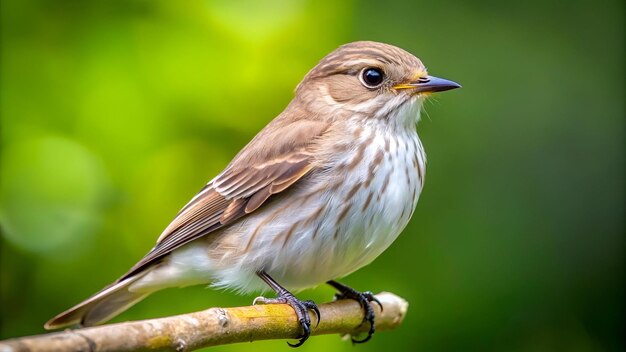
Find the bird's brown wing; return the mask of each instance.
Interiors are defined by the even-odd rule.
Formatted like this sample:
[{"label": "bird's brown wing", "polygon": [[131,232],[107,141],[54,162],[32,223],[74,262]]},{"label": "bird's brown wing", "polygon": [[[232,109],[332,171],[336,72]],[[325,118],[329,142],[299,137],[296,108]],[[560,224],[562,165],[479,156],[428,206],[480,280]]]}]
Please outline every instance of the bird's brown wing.
[{"label": "bird's brown wing", "polygon": [[313,167],[313,160],[311,150],[315,142],[326,130],[327,125],[316,121],[297,121],[291,122],[274,120],[249,143],[233,160],[225,170],[208,184],[181,210],[159,238],[155,247],[123,276],[119,281],[138,273],[148,266],[158,261],[172,251],[196,239],[223,227],[256,210],[272,195],[283,191],[307,174]]}]

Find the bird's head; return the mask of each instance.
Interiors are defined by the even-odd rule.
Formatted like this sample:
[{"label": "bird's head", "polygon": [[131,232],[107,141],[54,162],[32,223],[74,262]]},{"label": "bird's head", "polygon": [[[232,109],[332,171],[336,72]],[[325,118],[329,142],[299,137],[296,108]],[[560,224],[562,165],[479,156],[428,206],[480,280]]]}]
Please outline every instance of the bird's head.
[{"label": "bird's head", "polygon": [[343,45],[323,58],[305,77],[296,90],[297,96],[303,100],[311,111],[325,115],[329,113],[337,115],[348,114],[362,114],[368,117],[385,118],[390,114],[397,113],[407,103],[419,106],[424,97],[431,93],[458,88],[461,86],[452,81],[435,77],[429,75],[424,65],[418,58],[404,50],[391,45],[368,41],[361,41]]}]

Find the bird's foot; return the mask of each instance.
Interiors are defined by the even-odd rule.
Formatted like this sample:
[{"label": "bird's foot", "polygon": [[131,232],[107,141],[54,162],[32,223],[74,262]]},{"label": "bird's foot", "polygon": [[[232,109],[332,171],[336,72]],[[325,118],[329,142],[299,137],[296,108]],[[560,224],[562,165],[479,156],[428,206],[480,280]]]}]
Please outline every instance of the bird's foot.
[{"label": "bird's foot", "polygon": [[340,293],[335,294],[335,299],[352,299],[357,301],[365,311],[363,323],[367,322],[370,324],[370,328],[366,337],[360,340],[351,337],[352,343],[363,343],[370,340],[375,331],[375,318],[374,311],[370,303],[374,302],[379,306],[382,312],[383,307],[380,301],[370,291],[360,292],[350,287],[335,281],[330,281],[327,283],[337,289]]},{"label": "bird's foot", "polygon": [[277,298],[272,298],[258,297],[254,299],[253,304],[288,304],[294,309],[300,325],[302,327],[303,333],[298,337],[299,341],[295,344],[288,343],[289,346],[294,347],[299,347],[308,339],[311,333],[311,318],[308,311],[310,309],[315,313],[317,322],[316,327],[319,323],[320,317],[320,312],[316,304],[310,300],[301,301],[288,291],[285,290],[280,292]]}]

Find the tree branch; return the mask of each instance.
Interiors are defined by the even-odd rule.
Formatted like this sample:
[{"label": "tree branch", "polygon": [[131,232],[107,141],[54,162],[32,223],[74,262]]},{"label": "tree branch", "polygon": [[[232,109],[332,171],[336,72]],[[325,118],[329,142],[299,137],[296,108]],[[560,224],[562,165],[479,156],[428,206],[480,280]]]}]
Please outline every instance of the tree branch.
[{"label": "tree branch", "polygon": [[[301,331],[292,308],[284,303],[231,308],[212,308],[202,311],[176,316],[92,327],[0,341],[0,352],[45,351],[127,351],[150,350],[189,351],[204,347],[250,341],[272,339],[295,339]],[[312,335],[331,334],[355,334],[369,330],[368,324],[362,325],[363,311],[357,302],[352,300],[341,300],[319,305],[321,317],[318,327],[314,314],[312,314]],[[384,307],[382,312],[376,303],[372,305],[375,311],[377,331],[393,329],[401,324],[409,304],[403,299],[391,293],[384,292],[376,295]]]}]

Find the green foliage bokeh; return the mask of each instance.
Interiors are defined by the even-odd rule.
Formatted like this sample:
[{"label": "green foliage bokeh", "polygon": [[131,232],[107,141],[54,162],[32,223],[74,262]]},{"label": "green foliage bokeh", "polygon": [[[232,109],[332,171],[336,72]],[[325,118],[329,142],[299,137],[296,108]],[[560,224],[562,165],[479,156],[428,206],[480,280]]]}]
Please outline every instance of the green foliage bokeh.
[{"label": "green foliage bokeh", "polygon": [[[418,128],[430,160],[426,185],[413,219],[401,237],[378,260],[343,281],[359,289],[396,292],[411,303],[405,323],[396,331],[377,334],[370,343],[354,347],[337,336],[314,337],[299,350],[538,351],[598,351],[623,349],[624,309],[624,3],[619,1],[475,1],[164,1],[1,1],[0,104],[0,338],[41,333],[44,321],[107,285],[144,255],[176,212],[290,101],[295,85],[321,57],[343,43],[356,40],[376,40],[398,45],[422,58],[432,74],[458,81],[465,88],[433,97]],[[195,287],[160,291],[122,315],[116,321],[177,314],[214,306],[249,305],[253,297]],[[287,350],[284,340],[218,347],[217,351]],[[333,297],[329,287],[302,292],[299,296],[323,302]]]}]

